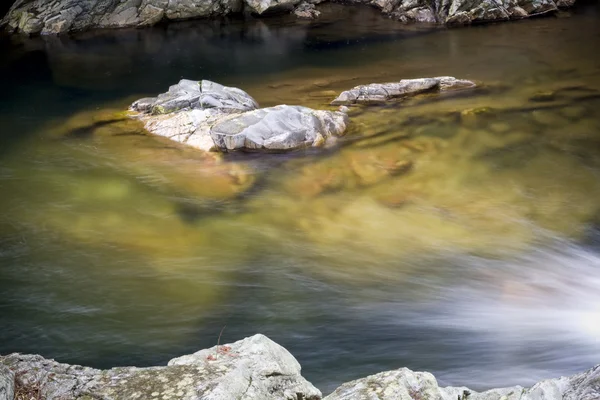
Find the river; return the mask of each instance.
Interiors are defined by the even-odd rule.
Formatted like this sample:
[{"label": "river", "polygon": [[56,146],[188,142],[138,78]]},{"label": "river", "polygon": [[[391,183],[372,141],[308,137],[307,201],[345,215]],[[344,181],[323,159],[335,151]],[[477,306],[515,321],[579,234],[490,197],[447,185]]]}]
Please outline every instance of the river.
[{"label": "river", "polygon": [[[160,365],[177,356],[214,345],[223,327],[223,343],[261,332],[286,347],[301,362],[304,376],[326,394],[345,381],[400,367],[433,372],[443,385],[466,385],[476,389],[522,384],[582,371],[600,362],[600,110],[600,7],[592,2],[553,17],[456,29],[435,29],[397,24],[369,8],[329,5],[317,23],[291,23],[291,17],[180,22],[146,29],[109,31],[45,38],[0,37],[0,327],[0,354],[18,351],[100,368],[122,365]],[[438,96],[427,95],[379,106],[351,109],[352,124],[346,136],[328,148],[280,154],[204,154],[149,135],[122,113],[134,99],[163,92],[181,78],[207,79],[246,90],[263,106],[296,104],[325,109],[338,92],[359,84],[442,75],[477,80],[479,89]]]}]

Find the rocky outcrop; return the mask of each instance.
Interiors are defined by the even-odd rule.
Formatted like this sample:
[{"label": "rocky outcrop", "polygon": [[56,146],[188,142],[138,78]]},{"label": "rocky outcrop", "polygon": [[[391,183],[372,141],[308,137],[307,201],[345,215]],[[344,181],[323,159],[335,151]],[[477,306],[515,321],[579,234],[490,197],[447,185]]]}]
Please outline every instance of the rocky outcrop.
[{"label": "rocky outcrop", "polygon": [[14,373],[7,367],[1,364],[0,365],[0,400],[13,400],[14,396]]},{"label": "rocky outcrop", "polygon": [[298,400],[319,400],[322,393],[300,375],[300,365],[288,351],[263,335],[256,335],[228,345],[218,346],[171,360],[167,366],[145,368],[125,367],[102,370],[79,366],[63,364],[35,355],[13,354],[0,358],[0,363],[14,371],[19,385],[24,388],[33,387],[39,388],[40,399],[81,400],[101,399],[108,400],[138,399],[187,400],[273,399]]},{"label": "rocky outcrop", "polygon": [[[9,31],[30,34],[53,34],[97,28],[139,27],[153,25],[163,20],[176,20],[220,16],[244,12],[259,16],[277,13],[288,13],[293,11],[300,18],[316,18],[319,12],[314,7],[320,0],[116,0],[17,0],[1,22]],[[405,23],[421,23],[455,25],[524,18],[555,11],[560,7],[571,7],[576,0],[354,0],[353,3],[367,4],[377,8],[391,17]]]},{"label": "rocky outcrop", "polygon": [[260,150],[288,150],[312,146],[321,146],[330,139],[341,136],[345,132],[348,121],[346,113],[315,110],[305,107],[284,105],[259,109],[255,100],[244,91],[208,81],[193,81],[185,79],[170,87],[168,92],[153,98],[143,98],[133,103],[131,108],[142,121],[149,132],[205,151]]},{"label": "rocky outcrop", "polygon": [[427,92],[436,92],[472,88],[476,86],[474,82],[466,80],[462,80],[451,77],[437,77],[433,78],[407,79],[398,82],[394,82],[378,84],[379,83],[357,86],[347,91],[342,92],[331,104],[334,105],[345,105],[360,104],[379,103],[396,98],[409,96]]},{"label": "rocky outcrop", "polygon": [[381,373],[343,384],[323,400],[352,400],[367,399],[390,400],[550,400],[593,400],[600,399],[600,364],[584,373],[570,377],[564,377],[542,381],[528,389],[518,386],[491,390],[479,393],[464,387],[439,387],[435,378],[432,374],[425,372],[414,372],[405,368]]},{"label": "rocky outcrop", "polygon": [[[124,367],[102,370],[81,366],[64,364],[35,355],[11,354],[0,358],[0,400],[12,400],[14,387],[19,386],[19,393],[32,394],[28,398],[39,398],[47,400],[90,400],[94,399],[115,400],[129,399],[194,400],[228,400],[232,399],[249,400],[321,400],[322,393],[300,375],[301,366],[287,350],[263,335],[258,334],[231,344],[217,346],[170,360],[167,366],[146,368]],[[323,400],[524,400],[600,400],[600,365],[575,376],[542,381],[530,388],[518,386],[490,390],[479,393],[464,387],[439,387],[435,377],[427,372],[414,372],[406,368],[384,372],[343,384]]]}]

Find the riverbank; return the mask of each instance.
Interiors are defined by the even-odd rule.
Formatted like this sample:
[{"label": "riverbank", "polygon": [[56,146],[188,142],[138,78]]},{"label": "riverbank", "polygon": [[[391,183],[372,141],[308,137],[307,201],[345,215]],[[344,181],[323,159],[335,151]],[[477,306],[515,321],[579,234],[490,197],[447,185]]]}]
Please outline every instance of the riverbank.
[{"label": "riverbank", "polygon": [[[51,35],[95,29],[108,29],[130,27],[147,27],[167,21],[242,15],[248,18],[289,14],[292,19],[299,19],[303,22],[320,19],[323,0],[287,0],[283,1],[269,0],[222,0],[197,2],[190,0],[173,1],[159,0],[131,0],[119,2],[104,0],[89,2],[78,0],[63,0],[50,2],[43,0],[17,1],[1,21],[0,25],[11,32],[29,35]],[[555,13],[562,8],[569,8],[575,4],[575,0],[510,0],[502,3],[491,0],[478,0],[474,1],[454,0],[450,1],[432,0],[415,2],[411,1],[381,0],[357,0],[347,3],[350,8],[358,4],[374,7],[386,16],[404,24],[417,24],[455,26],[522,19]]]},{"label": "riverbank", "polygon": [[518,386],[494,389],[479,393],[465,387],[439,387],[434,376],[426,372],[414,372],[405,368],[384,372],[343,384],[330,395],[323,397],[321,392],[302,377],[300,365],[288,351],[263,335],[258,334],[233,343],[220,345],[170,360],[167,366],[146,368],[122,367],[107,370],[64,364],[35,355],[12,354],[0,357],[0,400],[24,400],[33,398],[47,400],[90,400],[94,399],[113,400],[135,399],[186,400],[357,400],[373,398],[384,400],[527,400],[594,400],[600,398],[600,365],[578,375],[542,381],[530,388]]}]

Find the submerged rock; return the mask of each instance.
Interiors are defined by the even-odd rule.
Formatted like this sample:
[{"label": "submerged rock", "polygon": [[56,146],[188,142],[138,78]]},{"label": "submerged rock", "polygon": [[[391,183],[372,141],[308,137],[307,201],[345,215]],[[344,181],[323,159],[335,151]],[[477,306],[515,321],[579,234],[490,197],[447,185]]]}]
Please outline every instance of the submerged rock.
[{"label": "submerged rock", "polygon": [[218,346],[171,360],[167,366],[146,368],[122,367],[105,370],[63,364],[35,355],[13,354],[0,358],[0,363],[14,370],[22,387],[39,386],[42,398],[49,400],[56,399],[67,400],[101,398],[107,400],[137,399],[220,400],[238,399],[319,400],[322,393],[300,375],[300,365],[288,351],[263,335],[255,335],[228,345]]},{"label": "submerged rock", "polygon": [[312,146],[322,146],[328,139],[343,135],[348,123],[348,118],[345,113],[314,110],[306,107],[282,105],[274,107],[258,109],[258,105],[252,97],[240,89],[224,86],[205,80],[199,82],[183,79],[176,85],[170,86],[169,91],[156,97],[140,99],[132,104],[131,110],[138,112],[140,118],[149,132],[205,151],[256,150],[286,150]]},{"label": "submerged rock", "polygon": [[397,82],[392,82],[379,84],[377,83],[357,86],[347,91],[342,92],[331,104],[336,105],[366,104],[371,103],[380,103],[395,98],[404,97],[414,95],[421,93],[462,89],[476,87],[475,83],[471,81],[457,79],[453,77],[437,77],[433,78],[408,79]]},{"label": "submerged rock", "polygon": [[432,374],[425,372],[414,372],[405,368],[397,370],[384,372],[343,384],[323,400],[353,400],[364,399],[395,400],[401,399],[444,400],[564,400],[590,400],[600,398],[600,364],[586,372],[568,378],[564,377],[542,381],[528,389],[518,386],[491,390],[480,393],[471,390],[465,387],[439,387],[435,378]]}]

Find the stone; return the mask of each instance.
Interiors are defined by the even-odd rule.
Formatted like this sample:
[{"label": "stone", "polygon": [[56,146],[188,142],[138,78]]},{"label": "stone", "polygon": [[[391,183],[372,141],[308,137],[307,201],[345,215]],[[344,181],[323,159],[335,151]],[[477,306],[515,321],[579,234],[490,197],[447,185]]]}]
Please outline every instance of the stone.
[{"label": "stone", "polygon": [[293,10],[296,6],[302,2],[302,0],[245,0],[245,4],[249,12],[260,15],[263,14],[269,14],[279,12],[284,12]]},{"label": "stone", "polygon": [[86,367],[64,364],[35,355],[12,354],[0,358],[0,364],[12,368],[18,377],[19,384],[26,388],[40,386],[41,398],[48,399],[72,400],[86,398],[113,400],[124,399],[203,400],[256,399],[319,400],[322,393],[300,375],[300,365],[288,351],[263,335],[255,335],[231,344],[218,346],[171,360],[167,366],[143,368],[123,367],[101,370]]},{"label": "stone", "polygon": [[7,367],[1,364],[0,365],[0,400],[13,400],[14,396],[14,373]]},{"label": "stone", "polygon": [[[24,0],[15,2],[0,24],[12,32],[19,32],[27,34],[44,34],[51,35],[97,28],[139,27],[153,25],[163,20],[177,20],[223,16],[236,13],[249,12],[257,16],[293,12],[300,18],[313,19],[320,14],[313,6],[322,0],[136,0],[53,0]],[[566,8],[574,5],[574,0],[355,0],[348,3],[364,3],[377,7],[385,14],[404,23],[419,23],[442,24],[452,26],[512,19],[518,19],[557,11],[559,7]]]},{"label": "stone", "polygon": [[331,105],[343,105],[360,104],[381,103],[396,98],[405,97],[427,92],[436,92],[472,88],[476,86],[474,82],[466,80],[462,80],[451,77],[437,77],[433,78],[408,79],[397,82],[392,82],[379,84],[377,83],[366,85],[357,86],[349,90],[342,92],[336,99],[331,102]]},{"label": "stone", "polygon": [[228,87],[207,80],[197,81],[182,79],[178,84],[171,86],[167,92],[162,94],[155,98],[144,98],[137,101],[132,104],[131,108],[136,111],[155,114],[168,114],[183,109],[215,109],[221,112],[227,113],[248,111],[258,108],[258,104],[250,95],[238,88]]},{"label": "stone", "polygon": [[319,17],[320,13],[316,8],[314,4],[303,2],[298,5],[294,11],[294,13],[298,18],[305,19],[315,19]]},{"label": "stone", "polygon": [[281,105],[249,112],[223,120],[212,127],[210,134],[218,148],[229,150],[257,150],[261,149],[274,150],[286,150],[320,145],[332,137],[342,136],[348,123],[348,118],[345,113],[314,110],[305,107]]},{"label": "stone", "polygon": [[344,133],[348,124],[347,113],[315,110],[306,107],[282,105],[274,107],[261,109],[253,98],[241,89],[228,87],[209,81],[195,81],[183,79],[178,84],[171,86],[167,92],[155,97],[142,98],[134,102],[130,108],[143,123],[148,132],[206,151],[259,150],[287,150],[313,146],[321,146]]},{"label": "stone", "polygon": [[490,390],[480,393],[476,392],[465,387],[439,387],[434,376],[426,372],[414,372],[405,368],[384,372],[343,384],[330,395],[325,397],[324,400],[351,400],[366,399],[391,400],[412,400],[416,399],[425,400],[491,400],[594,400],[600,398],[600,365],[582,373],[568,378],[564,377],[542,381],[528,389],[518,386]]}]

